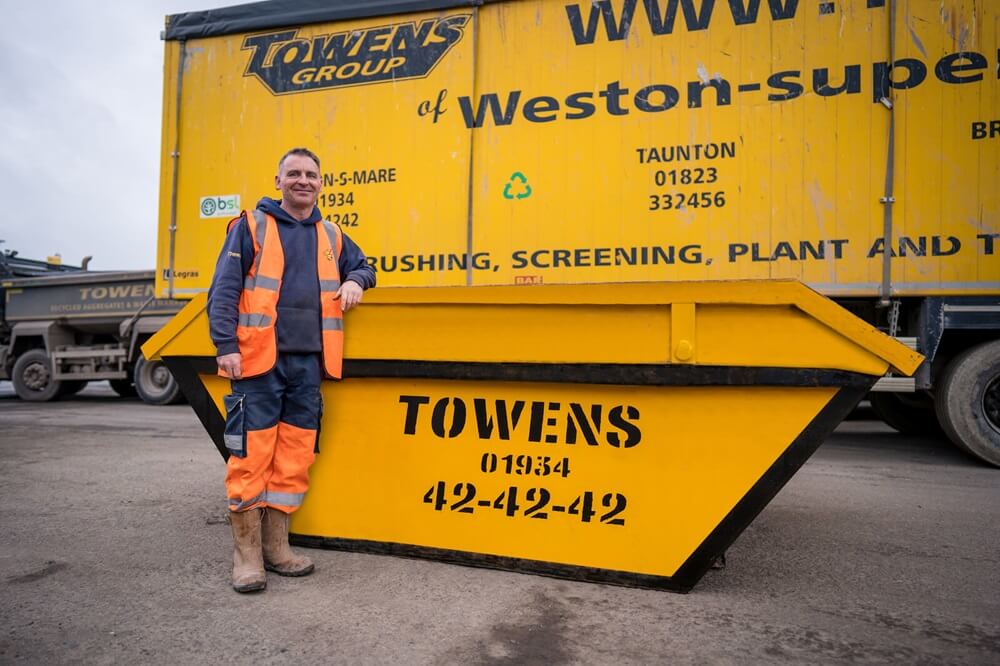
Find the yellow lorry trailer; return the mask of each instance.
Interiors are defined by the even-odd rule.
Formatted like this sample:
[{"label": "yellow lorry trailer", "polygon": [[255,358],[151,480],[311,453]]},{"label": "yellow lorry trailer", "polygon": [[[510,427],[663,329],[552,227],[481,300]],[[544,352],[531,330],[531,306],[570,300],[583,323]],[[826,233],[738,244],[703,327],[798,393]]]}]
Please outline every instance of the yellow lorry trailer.
[{"label": "yellow lorry trailer", "polygon": [[322,209],[368,252],[382,286],[457,286],[656,282],[766,278],[797,278],[928,357],[913,379],[890,375],[878,383],[872,402],[891,424],[904,430],[941,426],[957,444],[990,463],[1000,465],[1000,6],[972,0],[374,0],[362,3],[327,0],[261,3],[171,16],[167,21],[157,293],[186,299],[206,291],[228,219],[270,192],[277,159],[289,146],[306,145],[322,156]]}]

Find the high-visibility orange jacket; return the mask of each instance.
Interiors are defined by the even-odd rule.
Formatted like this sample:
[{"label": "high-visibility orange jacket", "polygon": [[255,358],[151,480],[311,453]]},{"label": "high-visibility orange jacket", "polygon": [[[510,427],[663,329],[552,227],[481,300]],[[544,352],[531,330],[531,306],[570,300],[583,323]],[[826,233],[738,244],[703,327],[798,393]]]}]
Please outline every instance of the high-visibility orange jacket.
[{"label": "high-visibility orange jacket", "polygon": [[[237,338],[242,361],[243,378],[265,374],[273,368],[277,359],[277,340],[276,329],[278,300],[284,268],[284,255],[275,219],[258,209],[253,211],[252,220],[248,219],[248,226],[253,240],[254,260],[245,279],[238,306]],[[340,379],[342,375],[343,349],[343,313],[340,302],[335,296],[341,285],[338,263],[343,241],[340,227],[323,219],[315,225],[317,236],[317,269],[320,289],[322,349],[324,371],[328,377]],[[231,225],[239,221],[242,217],[234,219]]]}]

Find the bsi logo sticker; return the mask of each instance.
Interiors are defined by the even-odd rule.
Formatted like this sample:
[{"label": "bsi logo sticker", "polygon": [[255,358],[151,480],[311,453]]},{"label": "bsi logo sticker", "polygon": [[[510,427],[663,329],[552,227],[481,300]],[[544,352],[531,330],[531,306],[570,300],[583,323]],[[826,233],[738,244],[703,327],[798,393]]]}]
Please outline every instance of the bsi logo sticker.
[{"label": "bsi logo sticker", "polygon": [[237,193],[231,195],[209,196],[201,198],[199,203],[200,217],[204,219],[209,218],[217,218],[221,217],[230,218],[234,217],[240,213],[240,197]]}]

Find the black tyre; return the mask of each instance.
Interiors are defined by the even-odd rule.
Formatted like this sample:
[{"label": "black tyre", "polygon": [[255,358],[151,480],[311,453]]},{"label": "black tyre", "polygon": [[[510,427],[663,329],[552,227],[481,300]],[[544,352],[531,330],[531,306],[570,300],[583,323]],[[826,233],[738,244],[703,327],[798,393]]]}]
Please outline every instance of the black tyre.
[{"label": "black tyre", "polygon": [[62,380],[59,392],[59,396],[69,396],[77,394],[87,386],[88,381],[84,380]]},{"label": "black tyre", "polygon": [[1000,467],[1000,341],[991,341],[968,349],[950,361],[938,384],[935,400],[936,409],[941,426],[953,443],[970,454],[992,465]]},{"label": "black tyre", "polygon": [[135,387],[131,379],[115,379],[108,382],[115,393],[122,397],[135,397],[138,395]]},{"label": "black tyre", "polygon": [[941,436],[943,432],[938,421],[933,400],[926,393],[902,393],[874,392],[869,395],[870,403],[875,414],[888,425],[903,434],[925,436]]},{"label": "black tyre", "polygon": [[53,400],[59,396],[63,382],[52,379],[52,361],[44,349],[32,349],[21,355],[14,364],[11,378],[15,391],[19,398],[26,401],[41,402]]},{"label": "black tyre", "polygon": [[134,383],[137,394],[145,403],[153,405],[165,405],[177,403],[183,400],[179,386],[165,365],[159,361],[149,361],[140,356],[135,365],[134,372]]}]

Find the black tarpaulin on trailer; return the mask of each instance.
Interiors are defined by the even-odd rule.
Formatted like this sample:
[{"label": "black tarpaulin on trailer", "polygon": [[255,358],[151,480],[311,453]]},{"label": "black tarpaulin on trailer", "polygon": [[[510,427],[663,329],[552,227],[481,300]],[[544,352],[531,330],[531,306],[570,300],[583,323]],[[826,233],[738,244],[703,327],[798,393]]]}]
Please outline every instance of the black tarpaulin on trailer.
[{"label": "black tarpaulin on trailer", "polygon": [[348,19],[381,16],[460,7],[477,6],[501,0],[271,0],[216,9],[171,15],[167,17],[164,39],[171,40],[198,38]]}]

